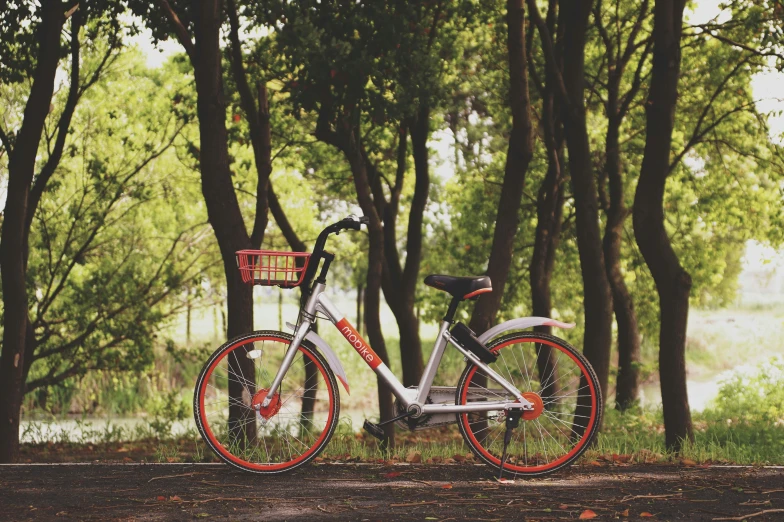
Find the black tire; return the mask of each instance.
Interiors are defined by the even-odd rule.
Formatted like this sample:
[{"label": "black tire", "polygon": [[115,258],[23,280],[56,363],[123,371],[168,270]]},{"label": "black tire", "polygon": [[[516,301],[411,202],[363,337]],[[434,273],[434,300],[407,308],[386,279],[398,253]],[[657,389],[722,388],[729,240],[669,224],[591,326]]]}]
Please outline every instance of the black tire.
[{"label": "black tire", "polygon": [[[263,383],[270,384],[280,364],[274,356],[281,355],[293,340],[291,334],[275,331],[257,331],[230,340],[215,351],[202,368],[196,384],[194,396],[194,415],[197,427],[204,441],[218,457],[228,464],[244,471],[261,474],[276,474],[288,472],[307,464],[321,452],[330,440],[337,426],[340,408],[340,398],[335,377],[327,362],[310,342],[303,342],[272,403],[264,417],[250,406],[264,390]],[[319,417],[327,415],[322,428],[320,421],[315,423],[316,407],[310,418],[299,415],[299,438],[291,433],[292,426],[298,426],[288,420],[288,408],[296,405],[296,401],[287,407],[293,398],[305,399],[307,390],[313,390],[313,402],[318,408]],[[233,450],[227,446],[237,437],[231,433],[232,422],[226,408],[233,404],[237,408],[248,410],[246,420],[241,425],[243,430],[253,421],[254,437],[243,437]],[[228,399],[205,403],[209,388],[220,399],[224,394],[219,388],[221,384],[219,369],[223,363],[227,366],[225,380],[227,388],[230,381],[239,382],[243,389],[242,403],[225,395]],[[254,363],[254,390],[249,390],[250,379],[236,373],[231,374],[231,353],[237,361],[237,353],[243,354]],[[294,379],[308,374],[306,368],[309,362],[312,385],[304,389],[308,382],[286,395],[287,386],[297,386]],[[262,446],[268,462],[253,462],[248,458],[262,453]],[[327,393],[327,404],[322,404],[316,394]],[[265,357],[271,363],[267,372],[263,362],[256,363]],[[261,425],[261,432],[271,431],[271,436],[257,435]],[[282,456],[279,462],[270,461],[278,453]],[[261,352],[257,357],[248,355],[250,351]],[[300,444],[305,450],[295,456]],[[259,351],[254,343],[261,342],[263,347]],[[215,434],[227,427],[223,436]],[[305,431],[306,422],[313,426]],[[285,460],[286,450],[291,458]],[[320,380],[324,380],[324,386],[319,386]],[[242,456],[234,455],[243,452]]]},{"label": "black tire", "polygon": [[[601,424],[603,403],[600,386],[594,370],[584,356],[565,341],[551,335],[535,333],[514,333],[491,341],[487,348],[500,356],[491,366],[494,370],[524,393],[534,394],[539,397],[538,414],[532,412],[528,420],[522,419],[519,427],[512,433],[517,435],[510,447],[516,443],[517,456],[505,462],[503,474],[507,476],[532,477],[550,474],[569,466],[591,446]],[[502,415],[458,414],[457,421],[462,436],[477,457],[499,471],[505,427]],[[456,392],[456,404],[467,403],[469,390],[477,397],[482,395],[493,400],[513,400],[512,395],[501,389],[489,389],[473,382],[478,369],[473,363],[469,363],[460,378]],[[551,368],[542,385],[542,379],[536,380],[539,353],[550,354],[542,356],[542,363],[561,357],[545,368]],[[528,432],[535,438],[538,433],[542,440],[539,446],[530,445],[537,452],[531,456],[528,446]],[[561,395],[559,383],[571,370],[572,374],[564,388],[567,395]],[[506,359],[513,356],[517,366],[516,372]],[[526,352],[534,355],[530,366],[525,358]],[[513,347],[510,355],[506,357],[503,349]],[[574,396],[568,393],[571,386],[577,386]],[[572,444],[568,452],[562,444]],[[519,453],[520,447],[524,447],[522,458]],[[571,423],[565,422],[569,417],[571,411]],[[522,359],[525,371],[519,365]],[[564,454],[556,458],[561,449]],[[550,439],[558,445],[553,447]],[[558,368],[562,360],[567,361]],[[522,430],[522,444],[519,438]],[[548,454],[549,445],[552,455]]]}]

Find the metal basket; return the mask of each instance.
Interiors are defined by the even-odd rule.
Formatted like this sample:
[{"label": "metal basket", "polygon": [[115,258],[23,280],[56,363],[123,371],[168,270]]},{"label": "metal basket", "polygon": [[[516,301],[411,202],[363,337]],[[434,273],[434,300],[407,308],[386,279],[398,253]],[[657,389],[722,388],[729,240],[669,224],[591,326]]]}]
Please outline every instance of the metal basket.
[{"label": "metal basket", "polygon": [[243,282],[254,285],[271,286],[279,286],[285,288],[297,287],[302,283],[309,260],[311,254],[302,252],[285,252],[258,250],[242,250],[236,252],[238,266]]}]

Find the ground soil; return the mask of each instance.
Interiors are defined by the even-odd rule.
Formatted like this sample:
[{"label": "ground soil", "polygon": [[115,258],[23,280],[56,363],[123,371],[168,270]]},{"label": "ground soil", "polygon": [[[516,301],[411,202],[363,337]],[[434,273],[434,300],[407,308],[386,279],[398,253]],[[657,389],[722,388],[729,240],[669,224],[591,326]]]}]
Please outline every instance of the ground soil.
[{"label": "ground soil", "polygon": [[784,521],[784,469],[760,468],[688,467],[665,465],[576,467],[547,478],[498,483],[486,466],[466,463],[452,465],[314,464],[290,474],[270,477],[244,474],[221,464],[95,464],[28,464],[0,466],[0,520],[108,519],[121,520],[181,520],[197,518],[244,520],[576,520],[589,510],[597,515],[595,520],[719,520],[745,516],[755,521]]}]

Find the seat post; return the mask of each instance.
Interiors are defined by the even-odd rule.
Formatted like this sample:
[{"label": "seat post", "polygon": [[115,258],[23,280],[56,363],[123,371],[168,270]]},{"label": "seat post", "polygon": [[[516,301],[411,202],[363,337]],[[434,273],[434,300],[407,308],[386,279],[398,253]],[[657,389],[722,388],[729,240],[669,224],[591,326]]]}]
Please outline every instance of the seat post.
[{"label": "seat post", "polygon": [[454,322],[454,316],[456,312],[457,308],[462,300],[462,299],[457,297],[453,297],[451,301],[447,312],[443,319],[445,321],[449,322],[450,324]]}]

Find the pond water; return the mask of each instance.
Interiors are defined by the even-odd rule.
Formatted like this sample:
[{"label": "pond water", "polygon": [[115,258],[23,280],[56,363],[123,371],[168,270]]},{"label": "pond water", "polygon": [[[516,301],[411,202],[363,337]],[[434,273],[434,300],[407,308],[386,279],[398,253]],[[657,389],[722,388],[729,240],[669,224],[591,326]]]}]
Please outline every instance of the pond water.
[{"label": "pond water", "polygon": [[[156,434],[151,425],[151,419],[139,416],[115,417],[78,417],[69,418],[43,419],[26,419],[21,421],[20,443],[70,442],[81,443],[115,442],[139,439]],[[356,410],[341,410],[340,417],[341,423],[348,424],[357,432],[366,418],[377,419],[377,414]],[[194,419],[189,417],[184,420],[172,422],[169,434],[174,438],[185,436],[191,437],[198,436]]]}]

